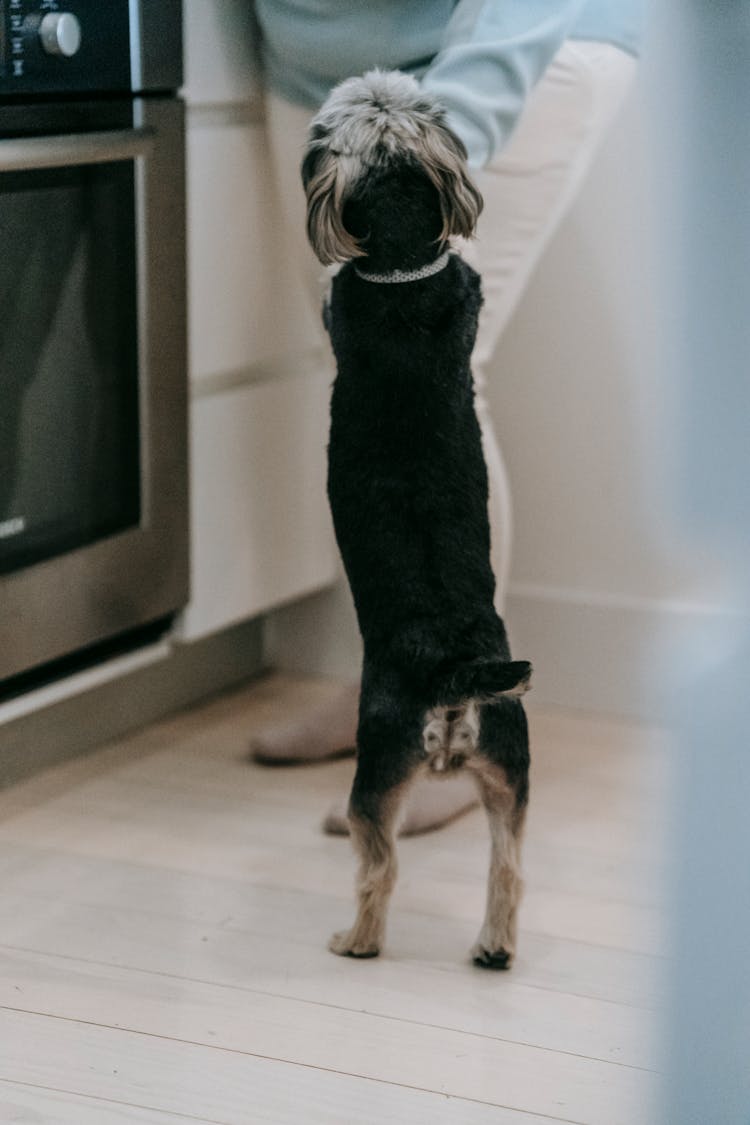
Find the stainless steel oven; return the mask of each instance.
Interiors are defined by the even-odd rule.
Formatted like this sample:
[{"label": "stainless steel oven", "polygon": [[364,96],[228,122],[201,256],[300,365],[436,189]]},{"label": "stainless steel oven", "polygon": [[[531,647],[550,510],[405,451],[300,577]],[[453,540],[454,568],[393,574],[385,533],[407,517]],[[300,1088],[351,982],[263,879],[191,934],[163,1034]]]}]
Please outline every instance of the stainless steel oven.
[{"label": "stainless steel oven", "polygon": [[188,596],[184,141],[183,106],[176,93],[181,81],[181,6],[177,0],[71,0],[63,8],[54,0],[0,0],[0,690],[66,656],[123,638],[137,642],[139,631],[164,629]]}]

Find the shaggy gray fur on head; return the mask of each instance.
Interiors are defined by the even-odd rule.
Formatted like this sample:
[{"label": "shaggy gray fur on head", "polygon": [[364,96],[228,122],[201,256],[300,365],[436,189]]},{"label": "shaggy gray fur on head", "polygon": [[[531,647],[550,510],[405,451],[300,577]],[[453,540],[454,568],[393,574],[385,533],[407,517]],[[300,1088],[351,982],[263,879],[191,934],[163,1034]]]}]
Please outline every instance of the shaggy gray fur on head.
[{"label": "shaggy gray fur on head", "polygon": [[482,206],[481,197],[466,171],[466,151],[461,141],[448,127],[443,107],[435,99],[423,92],[414,78],[398,71],[373,70],[360,77],[350,78],[335,87],[311,123],[302,172],[308,203],[308,236],[317,255],[324,264],[364,256],[365,252],[343,225],[343,206],[369,171],[406,159],[418,162],[439,193],[443,225],[440,242],[454,235],[471,236]]}]

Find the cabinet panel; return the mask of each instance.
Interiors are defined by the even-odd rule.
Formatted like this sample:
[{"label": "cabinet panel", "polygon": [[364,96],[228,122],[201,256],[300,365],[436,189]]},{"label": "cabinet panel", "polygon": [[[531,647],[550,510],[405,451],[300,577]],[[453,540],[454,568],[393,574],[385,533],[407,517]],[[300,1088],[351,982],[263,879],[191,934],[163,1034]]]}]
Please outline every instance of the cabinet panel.
[{"label": "cabinet panel", "polygon": [[192,598],[183,622],[183,635],[192,640],[332,583],[337,575],[337,557],[325,491],[325,452],[328,428],[329,374],[324,370],[317,376],[288,377],[238,387],[231,391],[195,398],[192,407]]},{"label": "cabinet panel", "polygon": [[184,0],[185,61],[185,84],[183,93],[189,104],[202,104],[238,101],[259,97],[261,82],[257,54],[257,35],[253,12],[253,5],[246,0]]},{"label": "cabinet panel", "polygon": [[188,120],[188,261],[191,379],[195,381],[218,372],[241,371],[267,359],[307,348],[320,338],[317,310],[310,308],[286,248],[283,226],[275,198],[264,131],[260,125],[237,123],[195,124]]}]

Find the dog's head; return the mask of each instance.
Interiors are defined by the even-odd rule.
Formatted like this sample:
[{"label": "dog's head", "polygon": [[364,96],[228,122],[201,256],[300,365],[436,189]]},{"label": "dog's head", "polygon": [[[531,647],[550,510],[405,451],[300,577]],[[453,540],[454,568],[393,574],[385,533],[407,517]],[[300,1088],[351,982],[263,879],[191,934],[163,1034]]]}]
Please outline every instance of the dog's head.
[{"label": "dog's head", "polygon": [[307,197],[307,231],[316,256],[326,265],[372,254],[385,241],[394,253],[407,252],[421,239],[444,244],[451,236],[472,236],[483,202],[466,169],[466,151],[460,139],[448,127],[444,111],[438,102],[423,92],[414,78],[403,73],[374,70],[359,78],[347,79],[333,90],[311,124],[301,173]]}]

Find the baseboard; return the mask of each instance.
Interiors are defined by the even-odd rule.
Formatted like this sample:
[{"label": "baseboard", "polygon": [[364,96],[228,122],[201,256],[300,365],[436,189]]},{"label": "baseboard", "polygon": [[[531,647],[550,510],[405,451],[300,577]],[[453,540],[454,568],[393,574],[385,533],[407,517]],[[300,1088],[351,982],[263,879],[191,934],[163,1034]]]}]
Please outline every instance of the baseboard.
[{"label": "baseboard", "polygon": [[533,701],[612,714],[640,721],[663,721],[670,712],[674,690],[690,653],[702,652],[723,645],[728,613],[719,607],[688,602],[640,598],[517,584],[509,589],[505,616],[515,657],[530,659],[535,666]]},{"label": "baseboard", "polygon": [[[509,590],[505,615],[514,655],[532,660],[535,670],[530,705],[548,704],[616,715],[644,722],[663,721],[673,701],[675,684],[686,680],[684,662],[725,646],[727,614],[716,607],[687,602],[631,597],[515,583]],[[359,675],[360,644],[349,592],[343,579],[336,586],[270,614],[266,620],[265,654],[268,664],[289,672],[354,679]]]},{"label": "baseboard", "polygon": [[192,644],[174,644],[170,654],[143,667],[123,667],[121,675],[98,684],[92,676],[92,687],[67,697],[49,702],[47,696],[40,697],[38,708],[0,726],[0,786],[12,784],[38,771],[100,747],[107,742],[254,677],[263,670],[262,627],[259,621],[250,621]]},{"label": "baseboard", "polygon": [[334,585],[274,610],[265,617],[264,653],[266,661],[271,667],[304,675],[325,676],[351,680],[359,678],[361,663],[361,644],[351,596],[345,579],[342,574]]}]

